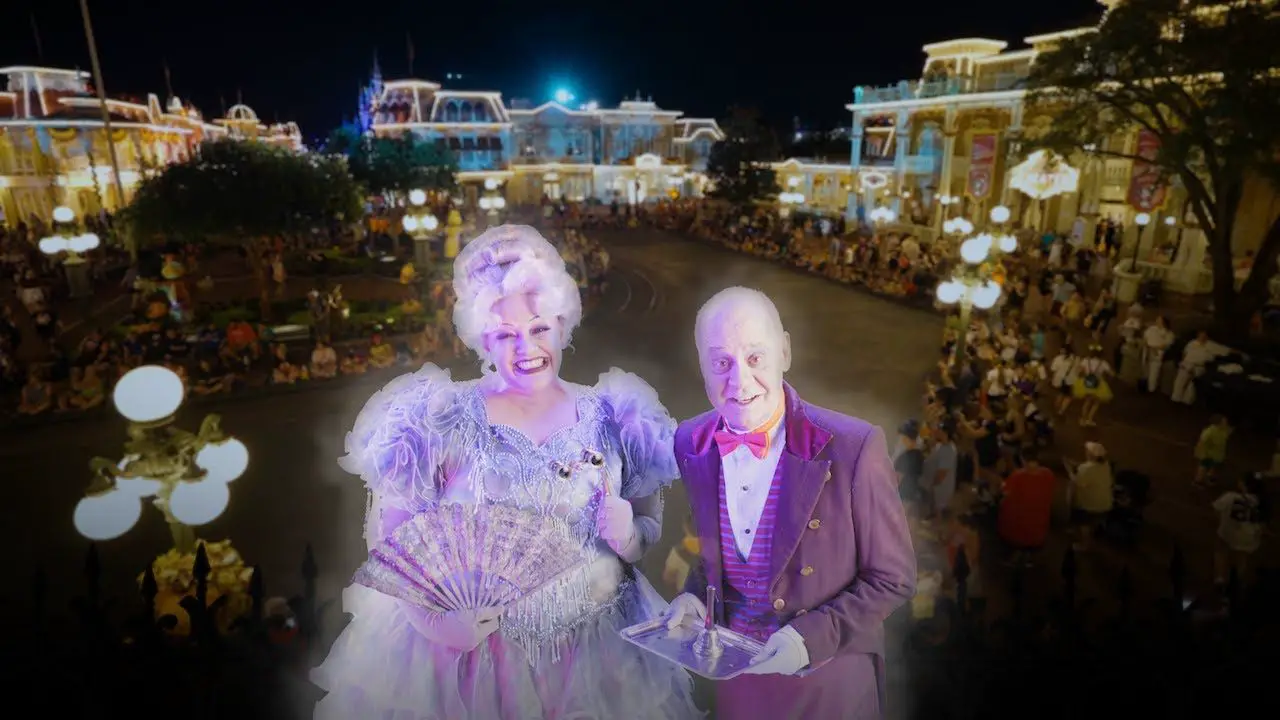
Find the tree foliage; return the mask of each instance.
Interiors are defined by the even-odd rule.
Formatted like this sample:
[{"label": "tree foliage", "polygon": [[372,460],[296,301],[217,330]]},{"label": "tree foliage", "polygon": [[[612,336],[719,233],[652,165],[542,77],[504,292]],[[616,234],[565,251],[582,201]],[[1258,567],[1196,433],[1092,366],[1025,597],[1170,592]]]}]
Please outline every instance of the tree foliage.
[{"label": "tree foliage", "polygon": [[345,126],[334,131],[326,144],[326,151],[345,156],[352,175],[370,194],[405,194],[414,189],[449,191],[456,185],[457,162],[452,152],[436,143],[426,141],[411,133],[406,133],[396,137],[366,137],[354,126]]},{"label": "tree foliage", "polygon": [[302,154],[252,141],[220,140],[203,144],[196,156],[185,162],[172,164],[141,184],[126,212],[126,218],[142,240],[193,239],[242,239],[305,231],[340,219],[355,220],[363,210],[356,184],[341,159],[317,154]]},{"label": "tree foliage", "polygon": [[726,138],[713,146],[708,160],[706,174],[713,184],[710,196],[740,206],[756,202],[773,200],[779,192],[775,174],[770,164],[777,158],[779,145],[773,131],[762,123],[755,110],[735,107],[731,109],[729,119],[722,124]]},{"label": "tree foliage", "polygon": [[1214,303],[1218,321],[1230,332],[1237,334],[1266,299],[1268,279],[1275,273],[1280,247],[1280,219],[1272,218],[1248,280],[1237,293],[1233,278],[1232,241],[1247,182],[1261,181],[1280,186],[1280,34],[1280,15],[1274,1],[1226,3],[1222,0],[1128,0],[1112,9],[1096,31],[1063,40],[1056,51],[1038,56],[1030,80],[1030,114],[1041,112],[1052,117],[1052,125],[1026,128],[1025,138],[1031,146],[1048,147],[1066,155],[1082,152],[1141,161],[1120,139],[1144,129],[1161,140],[1155,163],[1165,180],[1176,181],[1187,191],[1190,209],[1207,238],[1214,271]]}]

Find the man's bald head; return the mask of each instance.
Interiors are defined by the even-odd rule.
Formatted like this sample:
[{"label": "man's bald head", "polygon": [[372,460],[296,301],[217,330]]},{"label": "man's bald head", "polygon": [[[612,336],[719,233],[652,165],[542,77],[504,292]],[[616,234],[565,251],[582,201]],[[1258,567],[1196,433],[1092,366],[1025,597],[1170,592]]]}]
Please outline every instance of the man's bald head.
[{"label": "man's bald head", "polygon": [[756,289],[739,286],[734,286],[719,291],[703,304],[697,314],[695,324],[695,341],[698,348],[703,348],[703,339],[707,328],[717,320],[728,314],[744,313],[757,317],[767,325],[769,330],[779,338],[785,337],[786,333],[775,305],[767,295]]},{"label": "man's bald head", "polygon": [[695,338],[707,395],[731,429],[745,431],[757,428],[769,422],[784,402],[783,375],[790,367],[791,357],[789,338],[783,327],[776,307],[769,298],[757,290],[741,287],[731,287],[719,292],[704,304],[698,313],[695,324]]}]

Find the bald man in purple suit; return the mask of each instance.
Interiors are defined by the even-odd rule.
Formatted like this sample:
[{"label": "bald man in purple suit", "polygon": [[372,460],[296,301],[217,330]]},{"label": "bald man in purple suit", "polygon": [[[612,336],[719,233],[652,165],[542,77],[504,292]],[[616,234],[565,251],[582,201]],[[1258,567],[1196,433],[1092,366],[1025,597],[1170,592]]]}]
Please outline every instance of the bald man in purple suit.
[{"label": "bald man in purple suit", "polygon": [[759,291],[733,287],[718,293],[699,310],[695,333],[706,390],[714,409],[679,425],[674,443],[701,545],[700,563],[669,610],[672,625],[686,615],[706,616],[701,598],[710,584],[724,600],[724,625],[766,643],[745,674],[716,684],[716,716],[733,720],[867,719],[883,717],[885,684],[883,620],[913,595],[916,577],[914,553],[883,431],[867,422],[807,403],[782,379],[791,362],[790,343],[773,303]]}]

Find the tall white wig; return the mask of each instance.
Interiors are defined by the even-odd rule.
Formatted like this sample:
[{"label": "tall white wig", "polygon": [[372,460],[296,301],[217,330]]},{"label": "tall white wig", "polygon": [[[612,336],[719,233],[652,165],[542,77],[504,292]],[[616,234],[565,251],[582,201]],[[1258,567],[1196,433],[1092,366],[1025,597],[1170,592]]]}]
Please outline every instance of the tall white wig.
[{"label": "tall white wig", "polygon": [[484,335],[501,321],[492,307],[499,301],[513,295],[532,294],[538,315],[558,318],[561,325],[560,348],[568,346],[572,332],[582,320],[582,306],[578,285],[569,274],[558,251],[532,227],[523,225],[504,225],[488,230],[467,244],[454,262],[454,286],[457,297],[453,318],[459,339],[484,359]]}]

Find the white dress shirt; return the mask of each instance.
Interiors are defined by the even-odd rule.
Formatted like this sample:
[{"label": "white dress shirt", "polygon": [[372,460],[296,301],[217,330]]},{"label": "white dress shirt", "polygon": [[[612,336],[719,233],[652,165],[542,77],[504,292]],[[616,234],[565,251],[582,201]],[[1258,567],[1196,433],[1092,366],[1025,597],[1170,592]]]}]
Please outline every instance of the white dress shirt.
[{"label": "white dress shirt", "polygon": [[721,458],[725,485],[725,494],[730,523],[737,549],[744,559],[749,557],[758,526],[766,504],[780,457],[785,444],[785,433],[784,422],[781,418],[769,433],[768,451],[763,458],[756,458],[749,447],[742,445]]}]

